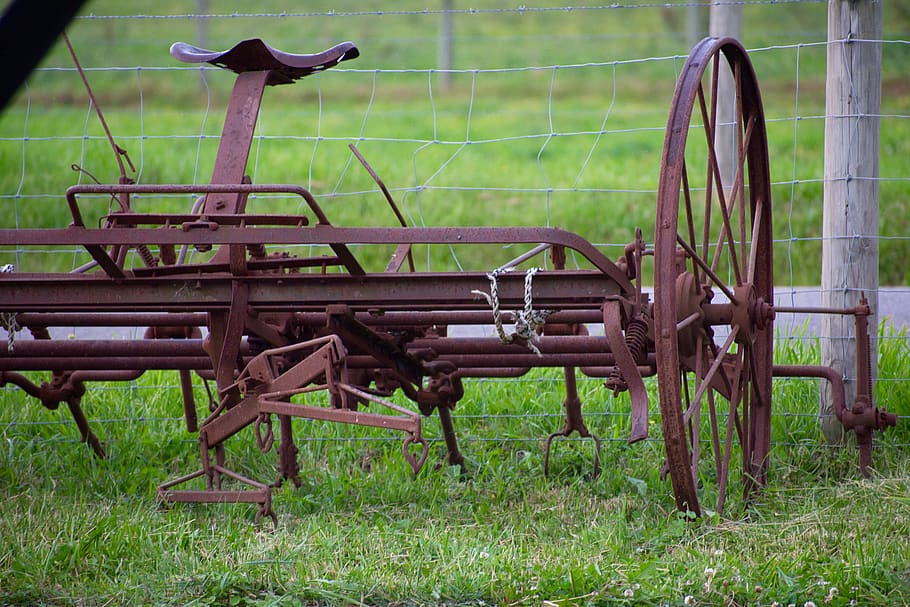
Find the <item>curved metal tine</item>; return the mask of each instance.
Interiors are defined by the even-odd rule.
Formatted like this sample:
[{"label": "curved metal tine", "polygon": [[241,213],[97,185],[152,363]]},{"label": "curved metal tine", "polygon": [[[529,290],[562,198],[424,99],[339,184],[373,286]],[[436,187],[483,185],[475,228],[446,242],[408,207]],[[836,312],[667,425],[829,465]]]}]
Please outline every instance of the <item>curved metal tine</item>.
[{"label": "curved metal tine", "polygon": [[[593,438],[595,443],[594,468],[591,478],[595,478],[599,475],[600,467],[599,459],[600,443],[599,438],[590,432],[584,422],[581,410],[582,404],[578,396],[577,383],[574,367],[564,367],[566,398],[563,404],[566,414],[563,430],[552,434],[547,438],[545,446],[544,471],[545,477],[549,477],[549,457],[553,438],[560,436],[569,437],[572,432],[578,432],[580,438]],[[635,422],[633,418],[633,426]]]},{"label": "curved metal tine", "polygon": [[261,531],[261,520],[264,515],[269,517],[272,521],[273,525],[273,531],[277,529],[278,523],[277,516],[272,508],[271,501],[271,491],[266,492],[264,501],[260,505],[260,507],[255,516],[254,522],[257,531]]},{"label": "curved metal tine", "polygon": [[555,432],[549,435],[545,441],[544,450],[544,474],[545,478],[549,478],[549,460],[551,445],[553,439],[559,436],[566,436],[565,432]]},{"label": "curved metal tine", "polygon": [[598,436],[594,434],[591,434],[595,444],[594,465],[594,469],[592,478],[597,478],[600,473],[600,458],[601,442]]},{"label": "curved metal tine", "polygon": [[65,399],[65,401],[81,435],[81,441],[89,445],[97,458],[102,459],[106,459],[106,452],[101,442],[91,429],[89,422],[81,406],[81,397],[75,396]]},{"label": "curved metal tine", "polygon": [[544,474],[545,478],[549,478],[549,459],[551,450],[551,446],[553,439],[561,436],[566,438],[573,430],[562,430],[550,434],[545,441],[544,450]]},{"label": "curved metal tine", "polygon": [[[257,446],[262,453],[268,453],[271,449],[274,443],[274,434],[272,426],[271,414],[265,413],[260,413],[255,422],[254,430]],[[265,427],[265,433],[261,430]]]},{"label": "curved metal tine", "polygon": [[[402,449],[404,456],[411,468],[415,476],[420,472],[428,456],[428,444],[425,438],[418,434],[411,434],[403,443]],[[418,459],[410,452],[410,446],[415,443],[421,445],[421,451]]]},{"label": "curved metal tine", "polygon": [[[544,450],[544,474],[545,478],[549,478],[549,462],[552,443],[553,439],[560,437],[568,438],[575,430],[569,429],[551,433],[545,441]],[[601,442],[598,436],[589,432],[585,435],[580,434],[580,438],[591,438],[595,444],[593,471],[590,480],[596,479],[600,473],[600,460]]]},{"label": "curved metal tine", "polygon": [[261,520],[263,516],[267,516],[272,520],[273,526],[272,531],[277,530],[278,524],[277,515],[271,507],[270,505],[267,509],[264,505],[261,505],[255,516],[254,523],[257,531],[261,531]]}]

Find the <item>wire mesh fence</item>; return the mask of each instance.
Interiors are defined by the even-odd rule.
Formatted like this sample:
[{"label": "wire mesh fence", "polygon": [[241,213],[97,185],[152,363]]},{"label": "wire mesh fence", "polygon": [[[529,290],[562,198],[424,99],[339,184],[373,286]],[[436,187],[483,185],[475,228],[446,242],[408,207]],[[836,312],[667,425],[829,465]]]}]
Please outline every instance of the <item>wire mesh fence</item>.
[{"label": "wire mesh fence", "polygon": [[[67,30],[118,146],[127,151],[137,183],[208,183],[233,76],[218,68],[181,66],[166,51],[177,40],[225,50],[241,39],[258,37],[287,52],[316,52],[348,38],[358,44],[362,57],[295,84],[267,91],[247,167],[254,183],[297,183],[311,191],[338,225],[393,225],[378,188],[346,148],[355,143],[389,187],[411,225],[554,225],[581,234],[612,258],[618,257],[638,226],[652,235],[661,149],[673,87],[691,44],[706,30],[707,7],[699,2],[562,5],[504,8],[491,1],[470,9],[398,3],[393,11],[371,2],[286,12],[275,2],[259,2],[255,12],[225,2],[209,14],[204,2],[129,4],[130,15],[117,3],[94,2]],[[826,8],[824,1],[739,1],[747,27],[743,37],[761,83],[770,144],[775,230],[775,278],[779,301],[790,305],[819,293],[825,113]],[[0,118],[0,195],[5,227],[64,227],[68,221],[62,194],[73,183],[117,181],[116,159],[66,49],[59,43]],[[895,325],[883,318],[878,390],[898,400],[910,393],[906,331],[900,311],[910,308],[910,277],[905,260],[910,252],[910,183],[905,160],[910,152],[910,101],[905,72],[910,63],[910,9],[896,2],[886,7],[882,70],[880,197],[880,277],[895,302]],[[81,250],[3,248],[0,261],[23,271],[72,270],[87,260]],[[819,338],[810,318],[786,318],[778,327],[778,349],[786,355],[812,355]],[[423,269],[489,269],[487,260],[471,251],[426,249],[419,256]],[[625,413],[595,379],[588,382],[592,404],[589,414],[604,428],[621,428]],[[16,412],[37,405],[8,385],[2,390],[6,428],[59,423]],[[488,388],[506,380],[482,380],[474,394],[480,402],[461,418],[528,418],[529,413],[488,406]],[[297,201],[265,195],[250,199],[251,212],[300,212]],[[560,426],[560,396],[547,392],[548,410],[537,413],[541,428]],[[159,210],[188,210],[192,198],[141,199],[136,204]],[[138,394],[150,386],[144,381],[92,388],[91,397],[103,401],[109,390]],[[143,414],[138,407],[134,423],[180,425],[176,417]],[[812,428],[816,411],[787,411],[794,426]],[[154,391],[178,402],[181,394],[175,383],[152,381]],[[539,436],[494,433],[476,440],[535,441]],[[312,440],[383,440],[381,436],[315,435]],[[98,407],[92,409],[92,424],[121,424]],[[544,377],[509,380],[521,394]],[[774,436],[777,445],[798,444],[809,434]],[[85,337],[84,329],[60,327],[54,337]],[[98,198],[91,221],[107,213],[109,200]],[[96,327],[94,335],[140,336]],[[903,403],[883,403],[907,419]]]}]

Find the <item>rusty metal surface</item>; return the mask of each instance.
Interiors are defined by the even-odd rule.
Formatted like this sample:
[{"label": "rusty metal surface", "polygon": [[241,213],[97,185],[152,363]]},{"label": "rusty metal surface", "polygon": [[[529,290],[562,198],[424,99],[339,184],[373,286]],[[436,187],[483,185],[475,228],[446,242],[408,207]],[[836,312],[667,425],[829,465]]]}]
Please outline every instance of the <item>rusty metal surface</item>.
[{"label": "rusty metal surface", "polygon": [[[771,215],[771,197],[767,145],[761,100],[752,66],[742,46],[736,40],[708,38],[696,45],[681,72],[667,125],[658,195],[658,226],[655,234],[654,329],[659,376],[668,379],[659,382],[661,417],[669,472],[679,510],[701,513],[698,493],[700,460],[712,460],[721,488],[716,510],[722,510],[734,429],[738,433],[743,455],[743,478],[747,495],[765,483],[770,436],[770,400],[773,314],[764,302],[773,302]],[[734,118],[738,150],[734,183],[722,182],[714,145],[714,132],[717,121],[717,73],[723,64],[731,66],[738,102]],[[712,323],[729,325],[731,338],[723,343],[713,337]],[[719,395],[729,402],[726,426],[722,426],[715,398]],[[690,173],[686,162],[704,158],[708,175]],[[730,302],[708,313],[715,290],[724,293]],[[702,437],[702,412],[710,431]],[[719,261],[727,271],[717,272]]]},{"label": "rusty metal surface", "polygon": [[[244,173],[264,87],[288,81],[356,56],[354,45],[342,45],[318,55],[289,55],[249,40],[222,54],[176,45],[175,57],[211,62],[239,72],[209,185],[78,185],[65,192],[72,223],[68,228],[32,230],[0,229],[0,246],[83,248],[93,260],[73,273],[0,273],[0,319],[12,338],[0,352],[0,385],[13,384],[52,409],[65,402],[85,441],[99,457],[105,454],[80,406],[87,381],[131,381],[150,368],[179,371],[186,429],[198,433],[201,468],[159,486],[164,502],[234,502],[259,504],[256,520],[272,518],[271,487],[287,481],[300,485],[293,417],[375,427],[403,433],[402,456],[416,475],[427,460],[428,444],[421,434],[421,415],[439,415],[449,465],[463,466],[452,411],[464,394],[464,380],[475,377],[518,377],[536,368],[562,367],[565,381],[565,424],[544,441],[544,472],[549,472],[552,441],[576,433],[595,442],[593,474],[600,472],[600,439],[585,426],[575,373],[604,378],[604,392],[629,392],[632,404],[630,443],[647,437],[650,411],[644,377],[657,376],[660,414],[669,472],[678,508],[700,514],[698,461],[711,460],[721,490],[716,510],[723,508],[735,437],[741,446],[744,490],[750,496],[766,482],[770,427],[770,376],[824,377],[842,395],[844,382],[826,368],[772,365],[771,205],[767,146],[758,85],[742,46],[732,40],[707,39],[695,47],[682,72],[669,119],[660,182],[654,252],[647,251],[640,229],[614,262],[581,235],[546,227],[407,227],[390,192],[355,147],[351,150],[377,183],[400,227],[333,226],[311,192],[294,184],[251,184]],[[730,184],[721,183],[712,144],[701,148],[709,177],[700,185],[683,160],[694,139],[713,141],[714,66],[722,60],[732,65],[739,89],[740,177]],[[847,310],[815,309],[811,312],[856,315],[860,393],[852,411],[835,398],[837,417],[857,435],[863,472],[870,466],[872,434],[894,424],[895,417],[872,403],[866,304]],[[416,272],[411,247],[508,245],[527,244],[528,251],[490,271]],[[262,451],[278,450],[277,478],[273,486],[231,471],[227,464],[225,443],[250,426]],[[195,209],[182,213],[137,213],[129,202],[136,195],[202,195]],[[48,327],[137,327],[143,338],[52,340]],[[264,193],[290,195],[302,200],[300,215],[246,214],[247,197]],[[396,249],[383,272],[367,272],[351,250],[353,244]],[[200,378],[215,385],[204,420],[198,419],[192,384]],[[494,325],[498,337],[449,336],[449,327],[477,324]],[[85,226],[83,208],[117,201],[98,229]],[[286,245],[324,245],[332,255],[269,254]],[[654,297],[642,291],[642,258],[655,255]],[[204,263],[184,263],[185,248],[215,252]],[[567,250],[586,260],[586,269],[565,269]],[[50,381],[35,383],[23,371],[50,371]],[[388,399],[401,393],[417,407],[413,411]],[[142,265],[126,267],[127,252],[136,251]],[[29,330],[33,339],[15,339],[18,330]],[[601,325],[602,335],[590,334],[587,325]],[[727,295],[726,303],[711,301],[715,292]],[[700,220],[693,210],[700,203],[707,209]]]},{"label": "rusty metal surface", "polygon": [[249,39],[240,42],[227,51],[211,51],[180,42],[175,43],[171,46],[170,53],[177,60],[189,63],[207,63],[228,69],[239,74],[250,72],[261,72],[269,75],[269,84],[288,84],[297,79],[333,67],[342,61],[354,59],[359,56],[359,49],[351,42],[343,42],[320,53],[312,54],[294,54],[281,51],[272,47],[260,39]]}]

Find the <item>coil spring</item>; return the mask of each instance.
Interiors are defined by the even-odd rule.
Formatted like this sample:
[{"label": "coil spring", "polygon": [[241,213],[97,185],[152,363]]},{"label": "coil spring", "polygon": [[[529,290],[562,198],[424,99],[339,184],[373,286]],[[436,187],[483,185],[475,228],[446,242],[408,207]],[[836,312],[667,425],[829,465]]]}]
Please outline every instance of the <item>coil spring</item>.
[{"label": "coil spring", "polygon": [[[626,329],[625,334],[626,345],[635,362],[641,362],[645,352],[647,344],[647,336],[648,326],[645,321],[638,317],[632,319]],[[605,383],[607,387],[613,389],[615,393],[619,393],[628,389],[628,385],[624,378],[620,368],[617,364],[613,368],[608,378]]]},{"label": "coil spring", "polygon": [[139,245],[136,249],[140,257],[147,267],[156,267],[158,264],[158,259],[154,257],[149,249],[146,245]]}]

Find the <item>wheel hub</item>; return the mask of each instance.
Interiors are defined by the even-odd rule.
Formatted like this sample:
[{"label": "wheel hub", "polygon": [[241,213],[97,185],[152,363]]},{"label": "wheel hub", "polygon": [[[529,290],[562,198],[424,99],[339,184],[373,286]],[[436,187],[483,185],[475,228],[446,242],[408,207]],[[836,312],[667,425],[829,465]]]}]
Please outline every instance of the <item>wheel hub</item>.
[{"label": "wheel hub", "polygon": [[690,272],[684,272],[678,275],[676,282],[677,324],[696,313],[699,318],[677,331],[678,350],[681,356],[693,356],[697,351],[698,336],[703,338],[707,335],[704,326],[704,314],[702,306],[706,299],[704,291],[695,276]]},{"label": "wheel hub", "polygon": [[731,327],[738,327],[736,342],[742,344],[750,344],[754,342],[758,332],[766,329],[774,318],[775,314],[773,306],[767,303],[763,298],[757,297],[754,285],[748,283],[732,288],[736,301],[731,303],[732,311]]}]

